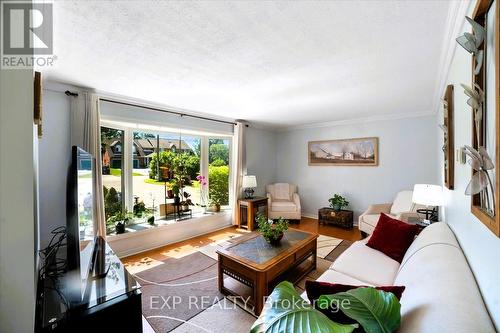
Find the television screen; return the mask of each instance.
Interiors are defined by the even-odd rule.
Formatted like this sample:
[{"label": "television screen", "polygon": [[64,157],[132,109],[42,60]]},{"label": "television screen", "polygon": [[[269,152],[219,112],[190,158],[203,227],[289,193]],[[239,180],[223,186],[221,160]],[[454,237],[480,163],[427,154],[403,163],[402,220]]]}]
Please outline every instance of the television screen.
[{"label": "television screen", "polygon": [[[68,176],[67,201],[67,258],[68,270],[74,278],[82,282],[77,284],[84,286],[88,277],[94,244],[93,209],[93,189],[94,167],[94,160],[91,154],[78,147],[73,146],[72,151],[72,161]],[[80,301],[85,291],[83,287],[78,294]]]}]

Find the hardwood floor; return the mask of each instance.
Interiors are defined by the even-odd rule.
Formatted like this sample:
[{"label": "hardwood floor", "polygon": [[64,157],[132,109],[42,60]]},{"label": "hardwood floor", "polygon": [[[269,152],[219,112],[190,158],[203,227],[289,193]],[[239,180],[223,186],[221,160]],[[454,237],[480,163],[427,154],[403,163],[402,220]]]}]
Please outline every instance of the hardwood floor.
[{"label": "hardwood floor", "polygon": [[[122,261],[130,272],[133,274],[160,264],[164,260],[168,258],[179,258],[196,252],[200,247],[234,236],[236,237],[249,232],[233,227],[228,228],[169,245],[127,257],[122,259]],[[292,228],[337,238],[353,241],[361,239],[361,234],[356,226],[351,230],[347,230],[328,225],[319,225],[316,219],[302,217],[300,224],[291,224],[290,227]]]},{"label": "hardwood floor", "polygon": [[348,230],[332,226],[332,225],[319,224],[317,219],[302,217],[300,224],[291,224],[290,227],[293,228],[319,234],[351,241],[356,241],[362,239],[361,234],[359,230],[356,226],[352,229]]}]

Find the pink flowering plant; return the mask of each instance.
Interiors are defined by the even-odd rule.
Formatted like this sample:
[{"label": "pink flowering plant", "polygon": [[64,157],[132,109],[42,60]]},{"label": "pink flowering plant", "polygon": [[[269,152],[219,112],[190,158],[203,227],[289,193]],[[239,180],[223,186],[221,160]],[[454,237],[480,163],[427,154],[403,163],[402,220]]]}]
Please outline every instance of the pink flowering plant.
[{"label": "pink flowering plant", "polygon": [[207,205],[207,185],[208,185],[206,177],[201,175],[197,175],[196,179],[199,183],[200,187],[200,206],[202,207],[206,207]]}]

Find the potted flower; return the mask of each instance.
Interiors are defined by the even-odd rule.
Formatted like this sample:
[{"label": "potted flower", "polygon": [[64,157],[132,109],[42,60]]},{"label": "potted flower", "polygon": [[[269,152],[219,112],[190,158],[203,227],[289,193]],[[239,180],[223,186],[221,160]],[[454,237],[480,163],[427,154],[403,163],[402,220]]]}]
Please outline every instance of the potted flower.
[{"label": "potted flower", "polygon": [[191,199],[190,200],[191,194],[184,192],[183,195],[184,199],[180,204],[182,208],[183,211],[185,211],[189,210],[189,206],[192,205],[194,205]]},{"label": "potted flower", "polygon": [[175,182],[174,180],[170,180],[167,184],[167,197],[170,199],[174,198],[174,194],[173,187],[175,186]]},{"label": "potted flower", "polygon": [[180,203],[180,187],[177,183],[177,182],[173,184],[172,189],[174,196],[174,201],[175,205],[179,205]]},{"label": "potted flower", "polygon": [[130,218],[129,213],[126,212],[124,213],[120,211],[113,216],[111,217],[107,220],[107,224],[114,224],[115,228],[116,234],[121,234],[125,233],[125,227],[128,222],[129,222]]},{"label": "potted flower", "polygon": [[213,207],[215,212],[220,212],[221,210],[221,201],[218,197],[214,196],[210,199],[210,203],[212,207]]},{"label": "potted flower", "polygon": [[206,209],[206,194],[207,186],[208,184],[205,176],[199,175],[196,178],[196,179],[199,183],[200,193],[200,207]]},{"label": "potted flower", "polygon": [[280,245],[280,242],[284,235],[284,231],[288,229],[289,224],[287,220],[281,217],[275,222],[270,219],[268,220],[264,215],[260,214],[255,218],[258,224],[259,230],[262,235],[267,242],[274,246]]},{"label": "potted flower", "polygon": [[349,202],[342,196],[338,194],[334,194],[334,196],[328,200],[330,203],[330,207],[334,209],[335,211],[339,211],[348,206],[349,204]]}]

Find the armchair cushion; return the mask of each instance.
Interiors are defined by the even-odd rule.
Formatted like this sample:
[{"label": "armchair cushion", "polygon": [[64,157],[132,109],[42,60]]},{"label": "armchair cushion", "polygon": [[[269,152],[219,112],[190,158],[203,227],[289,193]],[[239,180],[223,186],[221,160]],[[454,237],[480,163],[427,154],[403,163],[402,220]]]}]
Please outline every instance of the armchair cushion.
[{"label": "armchair cushion", "polygon": [[277,183],[275,184],[274,185],[274,199],[277,200],[290,200],[291,198],[290,188],[289,184],[285,183]]},{"label": "armchair cushion", "polygon": [[368,214],[363,216],[363,222],[369,225],[374,228],[377,224],[380,217],[380,214]]},{"label": "armchair cushion", "polygon": [[413,191],[409,190],[405,190],[407,191],[403,191],[399,192],[394,200],[392,205],[390,209],[390,214],[393,215],[398,215],[399,213],[412,211],[413,206],[412,199]]},{"label": "armchair cushion", "polygon": [[364,212],[364,214],[373,214],[377,215],[381,213],[390,214],[392,203],[385,203],[383,204],[373,204],[368,207],[367,211]]},{"label": "armchair cushion", "polygon": [[275,212],[285,212],[296,211],[297,209],[297,207],[295,203],[291,201],[280,201],[276,200],[272,202],[271,206],[271,210]]}]

